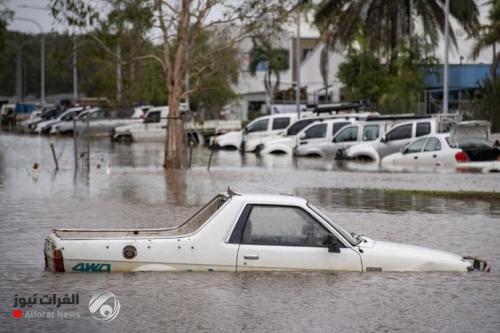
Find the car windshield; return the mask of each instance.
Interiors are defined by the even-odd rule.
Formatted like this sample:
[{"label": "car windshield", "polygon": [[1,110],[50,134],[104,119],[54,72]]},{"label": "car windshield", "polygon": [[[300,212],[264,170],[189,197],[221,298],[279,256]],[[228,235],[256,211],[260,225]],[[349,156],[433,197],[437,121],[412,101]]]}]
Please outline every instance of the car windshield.
[{"label": "car windshield", "polygon": [[308,207],[310,208],[316,213],[320,216],[329,224],[343,236],[350,244],[354,246],[359,244],[362,240],[358,237],[357,236],[356,238],[354,233],[350,233],[340,226],[332,221],[327,215],[318,208],[313,205],[309,203],[307,203]]}]

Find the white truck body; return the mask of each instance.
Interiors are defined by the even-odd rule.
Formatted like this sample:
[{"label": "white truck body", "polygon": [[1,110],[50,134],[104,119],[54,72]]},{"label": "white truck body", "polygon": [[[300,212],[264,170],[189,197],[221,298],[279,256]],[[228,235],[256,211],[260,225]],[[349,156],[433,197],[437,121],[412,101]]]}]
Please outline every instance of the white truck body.
[{"label": "white truck body", "polygon": [[304,146],[330,140],[336,132],[343,127],[357,121],[353,118],[345,118],[320,119],[307,126],[296,135],[283,137],[279,140],[274,140],[268,143],[264,146],[263,153],[283,153],[292,155],[298,151]]},{"label": "white truck body", "polygon": [[297,114],[293,113],[288,113],[284,114],[278,114],[263,116],[258,118],[247,124],[243,130],[229,132],[215,137],[211,140],[211,144],[222,149],[241,149],[246,152],[253,152],[259,143],[261,143],[263,139],[284,132],[288,126],[297,120]]},{"label": "white truck body", "polygon": [[[59,134],[63,135],[72,134],[74,129],[74,122],[72,118],[70,120],[69,118],[66,120],[63,119],[57,123],[53,124],[50,131],[50,134]],[[76,117],[76,121],[79,122],[83,121],[84,118],[85,120],[86,114],[96,112],[100,110],[99,108],[90,108],[92,109],[87,109],[80,112]]]},{"label": "white truck body", "polygon": [[169,111],[169,106],[161,106],[149,109],[141,120],[134,123],[123,126],[116,127],[111,135],[112,140],[118,141],[135,142],[146,142],[163,141],[165,140],[167,119]]},{"label": "white truck body", "polygon": [[[172,271],[234,271],[261,270],[308,270],[373,272],[390,271],[444,271],[465,272],[473,269],[471,263],[459,255],[420,247],[377,241],[345,231],[327,216],[304,199],[287,195],[237,194],[228,190],[229,194],[219,194],[184,223],[177,227],[160,229],[86,230],[57,229],[52,231],[45,241],[44,250],[47,269],[58,272]],[[489,270],[489,263],[477,260],[484,270]]]},{"label": "white truck body", "polygon": [[378,138],[390,126],[390,122],[374,121],[360,121],[343,127],[334,134],[333,136],[321,141],[301,145],[296,149],[296,155],[299,156],[335,157],[338,152],[351,146],[363,142],[369,142]]},{"label": "white truck body", "polygon": [[415,139],[422,136],[434,134],[447,131],[455,124],[459,121],[459,115],[455,114],[443,114],[435,117],[418,119],[400,123],[391,128],[388,132],[381,136],[376,140],[366,143],[357,144],[347,148],[339,158],[344,159],[351,159],[365,161],[379,162],[387,155],[398,152],[404,147]]}]

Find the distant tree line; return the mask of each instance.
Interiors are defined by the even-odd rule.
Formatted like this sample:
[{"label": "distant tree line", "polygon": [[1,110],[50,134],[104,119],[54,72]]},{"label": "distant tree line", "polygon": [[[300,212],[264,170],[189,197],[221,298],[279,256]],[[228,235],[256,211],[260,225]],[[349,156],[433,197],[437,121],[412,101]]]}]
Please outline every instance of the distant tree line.
[{"label": "distant tree line", "polygon": [[[121,48],[120,54],[122,77],[122,90],[120,103],[117,99],[117,56],[109,52],[117,47],[104,48],[89,35],[76,35],[77,51],[78,84],[80,95],[99,97],[106,97],[114,106],[119,104],[126,106],[137,104],[165,105],[168,101],[168,92],[165,87],[162,65],[150,57],[141,59],[140,54],[149,54],[161,56],[163,46],[154,44],[150,41],[132,36],[120,38]],[[16,65],[19,58],[22,66],[23,97],[40,97],[40,36],[5,30],[4,47],[0,49],[0,96],[16,96]],[[232,83],[236,83],[238,74],[237,48],[225,48],[211,65],[217,70],[192,75],[201,75],[201,88],[192,95],[191,102],[193,109],[204,109],[206,117],[215,117],[225,104],[236,96],[232,88]],[[57,94],[73,94],[73,36],[68,33],[56,33],[52,32],[45,35],[46,53],[46,95]],[[197,46],[197,52],[201,59],[210,49],[209,32],[200,36]],[[117,41],[107,40],[108,46]],[[100,35],[101,39],[112,38]]]}]

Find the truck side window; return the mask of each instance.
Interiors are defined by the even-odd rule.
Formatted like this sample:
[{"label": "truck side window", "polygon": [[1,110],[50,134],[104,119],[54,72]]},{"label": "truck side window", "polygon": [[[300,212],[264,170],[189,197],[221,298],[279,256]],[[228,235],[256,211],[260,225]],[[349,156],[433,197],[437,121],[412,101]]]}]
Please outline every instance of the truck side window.
[{"label": "truck side window", "polygon": [[420,122],[422,123],[417,123],[416,132],[416,137],[420,137],[421,136],[430,134],[431,130],[431,126],[429,122]]},{"label": "truck side window", "polygon": [[156,111],[154,112],[150,112],[145,119],[145,122],[148,123],[156,123],[160,122],[160,111]]},{"label": "truck side window", "polygon": [[291,136],[296,135],[303,129],[315,121],[317,121],[314,119],[304,119],[306,120],[301,120],[297,121],[290,126],[287,131],[287,136]]},{"label": "truck side window", "polygon": [[277,130],[287,128],[290,123],[290,118],[288,117],[282,117],[278,118],[274,118],[273,121],[272,126],[272,130]]},{"label": "truck side window", "polygon": [[262,119],[257,121],[248,127],[247,133],[267,131],[269,120],[270,119]]},{"label": "truck side window", "polygon": [[395,128],[388,132],[386,136],[386,141],[392,141],[406,139],[410,139],[412,136],[412,124],[406,124],[408,125],[403,125]]},{"label": "truck side window", "polygon": [[254,205],[252,208],[247,220],[241,243],[246,244],[260,245],[291,246],[324,247],[324,243],[330,232],[324,228],[321,224],[305,211],[299,207]]},{"label": "truck side window", "polygon": [[357,136],[358,128],[356,127],[347,127],[349,128],[345,128],[338,133],[334,139],[333,142],[348,142],[357,141]]},{"label": "truck side window", "polygon": [[363,134],[363,141],[372,141],[378,138],[380,126],[378,125],[368,125],[364,127]]},{"label": "truck side window", "polygon": [[319,125],[315,125],[306,130],[305,133],[307,139],[318,138],[322,138],[326,136],[327,124],[317,124]]},{"label": "truck side window", "polygon": [[340,129],[347,125],[352,124],[349,122],[340,122],[338,123],[334,123],[332,127],[332,136],[336,134]]}]

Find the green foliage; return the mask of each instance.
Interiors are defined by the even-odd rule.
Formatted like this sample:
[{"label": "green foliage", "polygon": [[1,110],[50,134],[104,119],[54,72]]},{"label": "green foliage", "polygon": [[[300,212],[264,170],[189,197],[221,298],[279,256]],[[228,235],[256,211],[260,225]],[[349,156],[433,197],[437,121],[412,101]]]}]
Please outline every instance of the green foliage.
[{"label": "green foliage", "polygon": [[422,42],[417,39],[412,39],[409,43],[398,49],[398,57],[390,67],[381,64],[378,58],[365,47],[360,51],[351,48],[345,62],[339,66],[338,78],[345,85],[344,98],[350,100],[367,100],[374,104],[384,113],[412,113],[416,111],[417,102],[423,91],[423,74],[421,70],[423,65],[431,65],[437,61],[433,58],[423,57],[421,50],[423,49]]},{"label": "green foliage", "polygon": [[197,34],[194,44],[194,48],[190,51],[193,52],[194,65],[190,72],[190,87],[194,89],[190,102],[193,110],[200,110],[204,112],[204,119],[217,118],[219,113],[227,103],[237,97],[233,89],[233,84],[237,84],[239,67],[238,58],[238,50],[234,47],[226,47],[222,44],[225,37],[204,31]]},{"label": "green foliage", "polygon": [[365,50],[361,51],[357,51],[351,48],[344,63],[340,64],[337,76],[344,85],[343,95],[346,100],[366,100],[376,104],[385,91],[388,84],[387,75],[387,71],[376,56],[372,52]]},{"label": "green foliage", "polygon": [[482,82],[481,87],[481,91],[479,96],[477,96],[478,107],[480,115],[485,119],[491,122],[492,126],[492,131],[496,132],[500,131],[500,83],[498,80],[494,81],[491,79],[487,79]]},{"label": "green foliage", "polygon": [[6,30],[8,23],[12,18],[13,17],[13,13],[12,11],[5,7],[5,3],[4,0],[0,0],[0,49],[4,49],[4,45]]},{"label": "green foliage", "polygon": [[[250,58],[249,71],[251,75],[255,75],[259,64],[263,62],[267,62],[267,71],[264,78],[264,85],[268,96],[272,98],[275,91],[279,88],[280,82],[280,73],[288,69],[289,68],[288,51],[285,49],[274,48],[268,37],[261,37],[253,38],[253,47],[250,53]],[[275,79],[274,85],[272,82],[272,78],[274,74]]]}]

